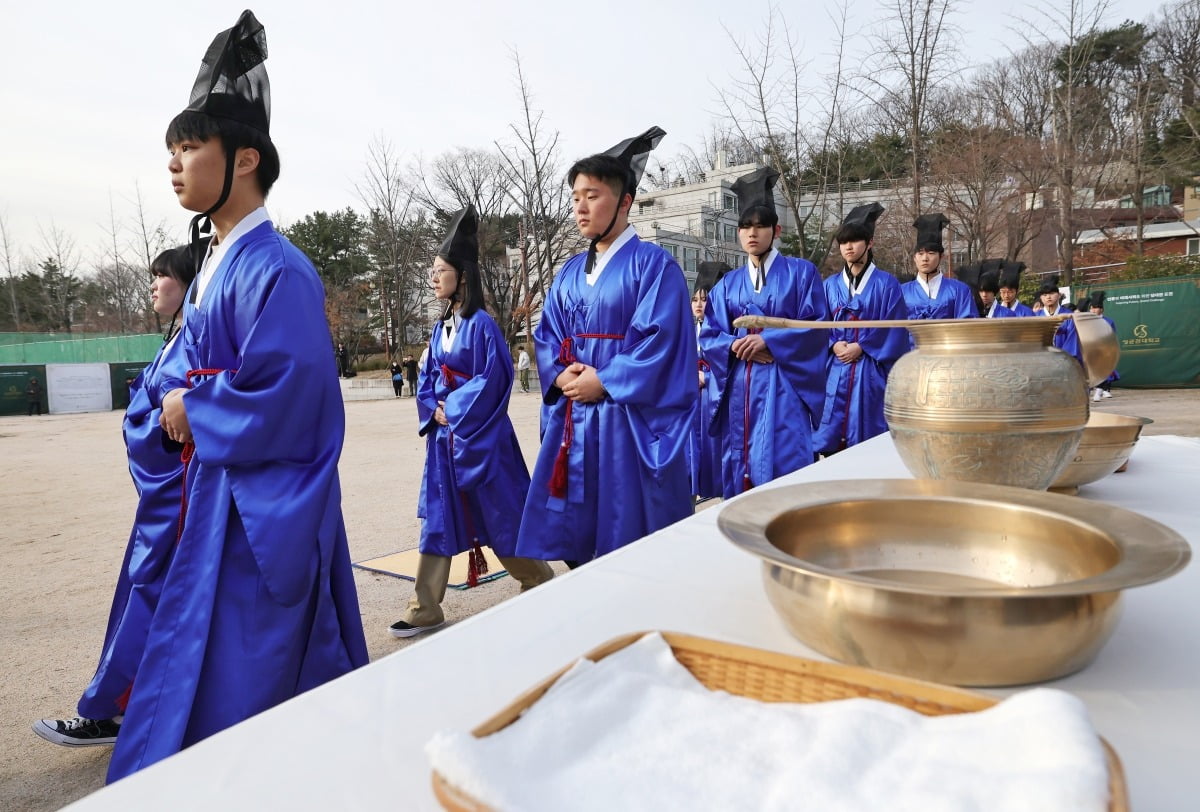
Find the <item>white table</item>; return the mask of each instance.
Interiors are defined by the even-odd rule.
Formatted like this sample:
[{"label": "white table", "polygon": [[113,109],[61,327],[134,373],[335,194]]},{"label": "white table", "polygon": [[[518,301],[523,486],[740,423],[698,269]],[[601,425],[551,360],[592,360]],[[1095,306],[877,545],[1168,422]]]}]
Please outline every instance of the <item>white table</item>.
[{"label": "white table", "polygon": [[[790,636],[766,600],[761,583],[761,563],[728,543],[716,530],[717,509],[710,509],[454,626],[243,723],[74,804],[75,810],[186,809],[437,809],[423,747],[433,732],[441,728],[470,729],[536,682],[603,641],[634,630],[672,630],[800,655],[816,656]],[[1095,663],[1079,673],[1053,683],[1086,701],[1098,730],[1114,745],[1123,762],[1135,810],[1195,808],[1200,790],[1200,566],[1195,563],[1168,581],[1128,591],[1120,626]],[[1167,436],[1142,438],[1126,472],[1085,488],[1081,496],[1130,508],[1177,529],[1200,552],[1200,440]],[[782,479],[780,483],[852,478],[909,477],[886,435]]]}]

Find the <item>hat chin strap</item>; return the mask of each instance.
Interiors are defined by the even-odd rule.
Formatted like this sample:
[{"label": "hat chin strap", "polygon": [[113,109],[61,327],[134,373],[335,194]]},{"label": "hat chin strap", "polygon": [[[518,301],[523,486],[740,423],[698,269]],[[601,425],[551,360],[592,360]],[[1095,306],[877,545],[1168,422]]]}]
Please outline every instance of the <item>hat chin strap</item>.
[{"label": "hat chin strap", "polygon": [[[226,148],[227,157],[222,191],[216,203],[205,211],[194,215],[189,226],[191,243],[196,263],[195,269],[197,278],[204,263],[205,256],[198,250],[202,234],[207,236],[212,230],[211,215],[221,208],[227,201],[231,193],[234,170],[234,160]],[[195,302],[196,286],[192,285],[192,302]]]},{"label": "hat chin strap", "polygon": [[595,266],[598,242],[608,236],[617,222],[619,216],[621,203],[626,193],[624,186],[611,220],[604,232],[592,240],[589,245],[588,253],[585,264],[585,275],[590,275]]}]

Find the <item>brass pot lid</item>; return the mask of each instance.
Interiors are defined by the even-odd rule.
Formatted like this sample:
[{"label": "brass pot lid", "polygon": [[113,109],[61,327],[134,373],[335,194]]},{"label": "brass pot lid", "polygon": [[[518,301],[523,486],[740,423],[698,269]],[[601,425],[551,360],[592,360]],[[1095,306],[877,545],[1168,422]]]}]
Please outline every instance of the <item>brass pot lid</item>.
[{"label": "brass pot lid", "polygon": [[[1159,581],[1183,569],[1192,555],[1187,541],[1173,529],[1130,510],[1071,496],[1000,485],[987,485],[987,496],[981,496],[979,484],[946,480],[870,479],[862,480],[836,480],[757,489],[724,505],[717,518],[719,528],[732,543],[768,563],[811,576],[895,592],[953,597],[992,598],[1038,598],[1110,592]],[[936,500],[968,506],[973,510],[986,511],[991,507],[1015,508],[1052,519],[1077,523],[1111,542],[1118,550],[1119,560],[1111,567],[1095,575],[1051,584],[1025,587],[1008,585],[934,586],[873,577],[839,569],[830,569],[785,553],[768,541],[767,530],[771,522],[787,512],[846,502],[894,502],[898,500]],[[938,515],[929,515],[930,524],[940,521]]]}]

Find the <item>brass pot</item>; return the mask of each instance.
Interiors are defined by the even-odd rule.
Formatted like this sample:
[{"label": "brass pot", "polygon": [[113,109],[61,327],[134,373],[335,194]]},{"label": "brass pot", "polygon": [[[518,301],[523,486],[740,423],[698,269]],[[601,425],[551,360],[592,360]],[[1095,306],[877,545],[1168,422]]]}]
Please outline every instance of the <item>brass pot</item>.
[{"label": "brass pot", "polygon": [[1179,533],[1132,511],[1063,495],[999,486],[981,489],[968,483],[883,479],[833,481],[758,489],[726,504],[717,518],[721,531],[736,545],[762,559],[766,595],[792,634],[809,647],[835,660],[934,681],[965,685],[1015,685],[1058,678],[1082,668],[1094,658],[1117,626],[1123,589],[1162,580],[1185,567],[1191,550]]},{"label": "brass pot", "polygon": [[1047,319],[1010,319],[913,322],[907,325],[917,348],[899,359],[890,373],[885,393],[884,414],[900,457],[915,477],[982,482],[1045,490],[1072,458],[1088,418],[1089,408],[1084,373],[1076,359],[1050,346],[1058,323]]},{"label": "brass pot", "polygon": [[1144,426],[1153,422],[1150,418],[1121,415],[1094,411],[1089,418],[1081,440],[1072,459],[1052,484],[1050,489],[1075,494],[1079,486],[1098,481],[1112,474],[1128,460]]}]

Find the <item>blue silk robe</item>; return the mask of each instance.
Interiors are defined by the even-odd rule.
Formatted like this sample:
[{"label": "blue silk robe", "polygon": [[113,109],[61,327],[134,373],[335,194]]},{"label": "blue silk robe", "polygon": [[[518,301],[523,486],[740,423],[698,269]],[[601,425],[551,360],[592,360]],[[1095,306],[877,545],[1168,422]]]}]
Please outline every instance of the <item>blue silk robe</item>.
[{"label": "blue silk robe", "polygon": [[[199,379],[183,397],[196,449],[187,473],[188,513],[165,581],[110,765],[108,780],[116,780],[268,708],[366,663],[367,656],[341,512],[337,464],[344,436],[344,410],[329,347],[322,285],[309,260],[266,222],[232,245],[216,270],[199,307],[186,302],[183,331],[169,354],[180,353],[180,368],[225,370]],[[159,384],[160,396],[187,383],[165,375]]]},{"label": "blue silk robe", "polygon": [[692,489],[695,495],[704,498],[719,497],[722,492],[721,474],[722,451],[720,438],[708,433],[720,398],[720,389],[706,362],[701,356],[698,363],[699,369],[705,376],[704,386],[699,388],[699,395],[689,447],[689,463],[691,471]]},{"label": "blue silk robe", "polygon": [[855,295],[851,294],[843,271],[824,280],[824,290],[833,320],[847,325],[829,331],[829,347],[840,341],[860,344],[864,353],[851,364],[842,363],[829,349],[826,358],[826,374],[825,405],[814,443],[817,452],[831,454],[888,431],[883,412],[884,396],[888,374],[898,358],[909,350],[908,333],[902,329],[856,328],[852,322],[864,320],[908,318],[907,307],[898,282],[894,276],[872,265],[873,270]]},{"label": "blue silk robe", "polygon": [[1014,302],[1014,305],[1009,309],[1018,317],[1032,317],[1036,315],[1032,309],[1018,300]]},{"label": "blue silk robe", "polygon": [[900,285],[907,306],[909,319],[931,319],[972,318],[977,317],[977,310],[970,287],[961,281],[943,276],[940,282],[937,298],[931,299],[915,279]]},{"label": "blue silk robe", "polygon": [[[418,511],[423,521],[419,548],[422,553],[450,557],[470,549],[475,542],[491,546],[498,556],[514,556],[522,508],[530,480],[508,412],[514,375],[506,343],[498,325],[487,312],[478,311],[461,321],[448,351],[443,349],[441,322],[435,328],[419,379],[417,408],[421,434],[426,437],[426,458]],[[440,400],[445,403],[444,411],[450,426],[438,425],[433,416]]]},{"label": "blue silk robe", "polygon": [[1003,305],[997,300],[995,307],[991,309],[990,315],[985,314],[980,317],[988,318],[1009,318],[1016,317],[1016,313]]},{"label": "blue silk robe", "polygon": [[[1073,318],[1066,318],[1057,328],[1052,341],[1053,346],[1071,355],[1082,365],[1082,352],[1078,339],[1078,335]],[[1060,307],[1054,315],[1069,314]],[[1046,316],[1044,309],[1039,315]]]},{"label": "blue silk robe", "polygon": [[182,475],[181,446],[168,439],[160,428],[161,403],[157,386],[166,356],[164,346],[130,386],[130,402],[123,421],[123,434],[127,452],[129,470],[139,497],[134,520],[118,578],[99,663],[95,674],[79,701],[78,710],[83,717],[105,719],[123,713],[144,652],[148,633],[175,548],[179,521]]},{"label": "blue silk robe", "polygon": [[750,333],[750,329],[733,327],[733,321],[743,315],[775,316],[803,320],[823,320],[829,317],[824,289],[814,265],[806,260],[778,255],[769,266],[761,292],[755,293],[746,266],[725,274],[710,291],[700,340],[703,356],[722,393],[710,430],[722,439],[722,491],[727,498],[814,462],[813,435],[823,413],[826,380],[825,355],[829,347],[824,329],[753,329],[762,334],[774,358],[774,363],[748,363],[734,357],[730,351],[733,341]]},{"label": "blue silk robe", "polygon": [[[535,334],[537,361],[543,394],[542,440],[522,518],[517,556],[585,562],[627,544],[693,513],[687,447],[697,396],[697,353],[689,291],[682,271],[668,252],[635,236],[613,254],[594,286],[587,285],[584,271],[585,253],[570,258],[553,281]],[[572,358],[596,368],[607,395],[596,404],[572,403],[553,383]]]}]

